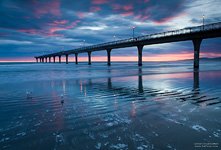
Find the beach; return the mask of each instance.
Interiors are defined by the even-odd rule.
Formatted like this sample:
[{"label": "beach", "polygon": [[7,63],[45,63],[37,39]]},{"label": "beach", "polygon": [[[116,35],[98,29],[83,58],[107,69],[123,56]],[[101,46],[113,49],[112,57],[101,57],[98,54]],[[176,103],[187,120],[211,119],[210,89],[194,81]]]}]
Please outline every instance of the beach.
[{"label": "beach", "polygon": [[19,149],[37,149],[46,150],[53,149],[62,150],[77,149],[81,150],[92,149],[136,149],[141,150],[150,149],[159,150],[163,149],[174,150],[200,149],[202,147],[210,149],[220,149],[221,139],[221,65],[220,61],[204,60],[200,62],[200,70],[193,71],[193,61],[165,62],[144,62],[142,67],[138,67],[136,62],[113,62],[111,66],[107,66],[106,63],[99,62],[95,62],[91,65],[81,62],[77,65],[73,63],[66,64],[52,63],[0,63],[0,149],[10,150]]}]

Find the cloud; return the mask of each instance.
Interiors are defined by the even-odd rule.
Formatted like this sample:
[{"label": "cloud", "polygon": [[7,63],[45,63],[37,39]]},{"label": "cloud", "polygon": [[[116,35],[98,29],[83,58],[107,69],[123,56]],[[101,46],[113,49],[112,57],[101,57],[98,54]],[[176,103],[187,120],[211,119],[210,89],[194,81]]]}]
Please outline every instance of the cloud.
[{"label": "cloud", "polygon": [[104,4],[108,2],[108,0],[92,0],[92,4],[101,5],[99,4]]},{"label": "cloud", "polygon": [[45,1],[31,0],[32,2],[32,6],[34,10],[35,17],[39,18],[43,16],[43,15],[47,15],[47,14],[55,16],[61,16],[60,5],[60,0],[55,0]]},{"label": "cloud", "polygon": [[[135,36],[157,33],[191,26],[202,25],[202,15],[205,14],[205,23],[211,23],[221,21],[220,17],[221,13],[220,8],[221,2],[217,0],[172,0],[168,1],[158,0],[123,0],[119,1],[115,0],[86,0],[82,1],[64,0],[51,0],[47,1],[35,0],[1,0],[0,5],[0,40],[2,40],[0,47],[0,54],[1,58],[11,56],[15,54],[18,57],[41,55],[43,51],[47,53],[54,51],[66,50],[81,47],[84,40],[86,45],[91,45],[110,41],[123,39],[132,37],[132,26],[136,26],[135,32]],[[164,54],[188,52],[192,52],[193,49],[191,41],[189,42],[181,42],[162,45],[145,46],[144,55],[155,54],[157,55]],[[217,54],[221,52],[220,39],[212,39],[203,41],[201,48],[202,53],[209,54],[208,51]],[[137,55],[137,51],[135,47],[127,48],[129,57]],[[117,50],[115,56],[125,55],[125,51]]]},{"label": "cloud", "polygon": [[27,45],[28,44],[29,45],[34,43],[30,41],[25,41],[11,40],[4,40],[0,39],[0,45],[6,45],[10,44],[21,45]]}]

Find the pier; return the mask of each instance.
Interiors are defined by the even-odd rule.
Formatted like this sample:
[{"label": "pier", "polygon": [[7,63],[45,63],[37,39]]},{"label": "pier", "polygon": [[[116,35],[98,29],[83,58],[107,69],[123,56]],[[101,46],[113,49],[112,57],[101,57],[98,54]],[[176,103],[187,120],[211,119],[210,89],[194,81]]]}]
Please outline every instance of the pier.
[{"label": "pier", "polygon": [[66,65],[67,63],[68,65],[69,61],[68,59],[69,55],[75,55],[75,63],[78,64],[78,54],[81,53],[88,53],[88,65],[91,65],[91,53],[97,51],[103,51],[103,50],[107,51],[107,65],[110,66],[111,64],[111,51],[114,49],[124,48],[131,47],[135,47],[137,48],[138,56],[138,66],[142,66],[142,57],[143,47],[148,45],[168,43],[184,41],[192,41],[193,43],[194,62],[193,65],[194,68],[197,69],[199,68],[200,46],[203,39],[216,38],[221,37],[221,22],[217,22],[219,23],[216,23],[204,25],[193,27],[189,27],[177,30],[152,34],[141,36],[131,38],[127,39],[108,42],[95,45],[87,46],[75,49],[69,50],[39,56],[35,56],[36,62],[45,63],[43,62],[48,63],[46,62],[52,63],[50,58],[53,58],[53,64],[54,62],[55,64],[57,56],[59,59],[59,63],[61,63],[61,57],[64,56],[66,57]]}]

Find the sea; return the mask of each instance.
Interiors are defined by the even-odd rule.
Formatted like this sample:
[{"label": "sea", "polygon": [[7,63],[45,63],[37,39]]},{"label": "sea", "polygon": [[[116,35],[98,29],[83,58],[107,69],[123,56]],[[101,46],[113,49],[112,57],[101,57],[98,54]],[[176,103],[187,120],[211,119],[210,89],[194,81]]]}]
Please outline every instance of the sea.
[{"label": "sea", "polygon": [[100,150],[188,150],[203,149],[208,150],[221,149],[221,61],[209,60],[201,60],[199,70],[193,70],[193,60],[168,62],[144,62],[142,67],[138,67],[136,62],[112,62],[111,66],[107,66],[106,62],[92,62],[92,65],[88,65],[87,62],[81,62],[77,65],[74,63],[0,63],[0,150]]}]

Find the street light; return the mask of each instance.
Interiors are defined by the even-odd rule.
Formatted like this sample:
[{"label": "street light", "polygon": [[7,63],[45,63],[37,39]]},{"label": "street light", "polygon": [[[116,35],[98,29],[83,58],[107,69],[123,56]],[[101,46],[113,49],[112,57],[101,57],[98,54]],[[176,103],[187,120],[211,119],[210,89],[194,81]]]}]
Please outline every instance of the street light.
[{"label": "street light", "polygon": [[203,29],[204,31],[204,27],[205,15],[203,15]]},{"label": "street light", "polygon": [[83,40],[83,47],[85,47],[85,40]]},{"label": "street light", "polygon": [[133,26],[132,28],[133,32],[133,38],[134,40],[134,36],[135,28],[137,27]]},{"label": "street light", "polygon": [[116,36],[114,34],[113,39],[114,37],[114,41],[116,41]]}]

